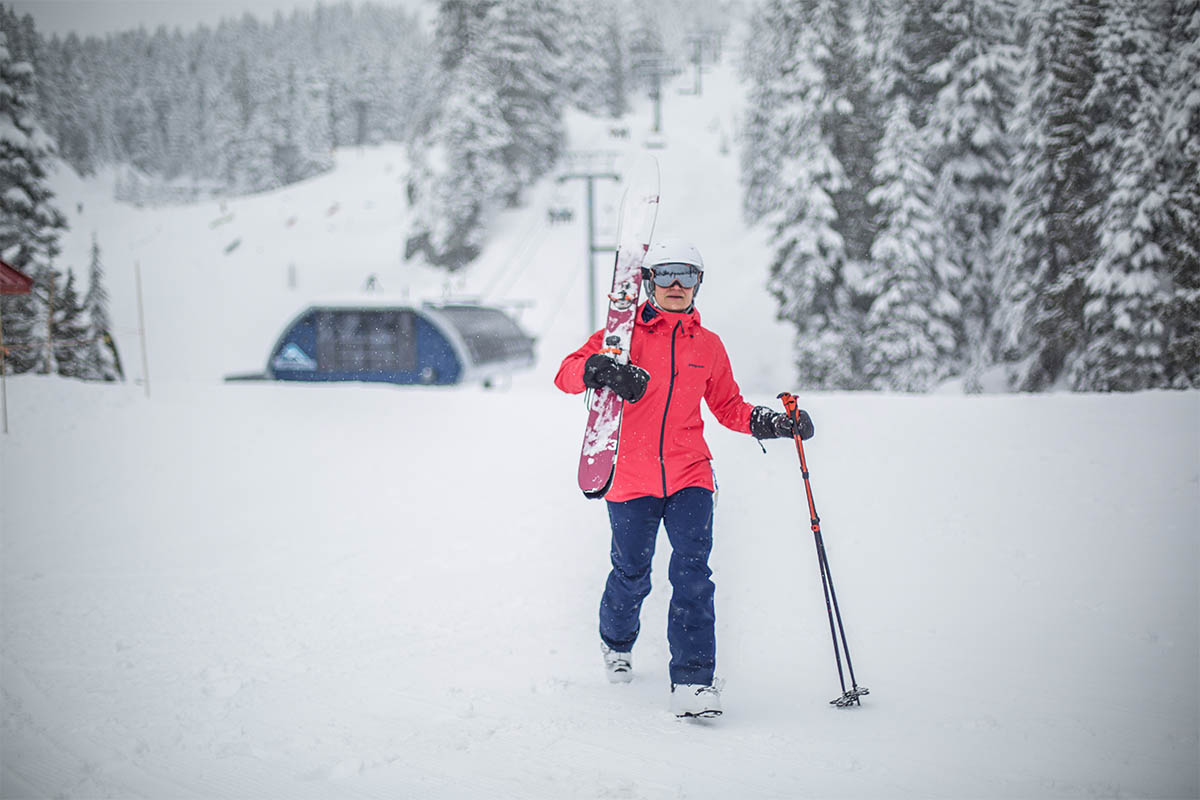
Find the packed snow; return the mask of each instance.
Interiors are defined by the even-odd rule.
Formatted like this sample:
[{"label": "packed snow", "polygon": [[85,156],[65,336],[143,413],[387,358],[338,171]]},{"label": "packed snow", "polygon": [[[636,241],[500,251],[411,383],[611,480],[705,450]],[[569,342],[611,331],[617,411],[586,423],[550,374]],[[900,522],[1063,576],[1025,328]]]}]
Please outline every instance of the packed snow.
[{"label": "packed snow", "polygon": [[[574,476],[586,408],[551,385],[559,360],[587,336],[583,184],[543,181],[493,225],[485,253],[455,276],[402,262],[404,150],[392,145],[339,151],[333,173],[268,194],[176,208],[137,209],[112,202],[113,174],[82,181],[60,167],[53,186],[71,225],[62,261],[82,271],[94,231],[99,236],[128,384],[100,385],[29,375],[8,378],[9,434],[0,438],[0,575],[2,586],[0,796],[23,797],[555,798],[802,797],[978,798],[1191,797],[1198,796],[1200,393],[981,395],[816,394],[793,384],[792,339],[765,289],[770,233],[741,223],[736,151],[722,152],[737,126],[739,91],[728,69],[706,75],[704,96],[664,93],[660,233],[694,239],[709,265],[698,301],[705,323],[723,337],[747,399],[777,408],[779,391],[796,392],[818,430],[805,451],[858,680],[872,691],[857,709],[830,708],[839,688],[796,451],[786,441],[757,444],[706,419],[720,487],[713,561],[725,716],[702,724],[668,714],[666,538],[661,539],[630,685],[606,683],[595,623],[609,552],[605,507],[579,493]],[[371,274],[387,292],[413,301],[463,295],[507,304],[538,339],[538,364],[501,389],[225,383],[223,375],[262,369],[281,326],[312,299],[359,292]],[[652,112],[643,102],[626,118],[631,140],[610,138],[611,120],[570,118],[573,148],[616,150],[622,164],[642,149]],[[612,236],[620,187],[598,183],[599,231]],[[149,384],[142,368],[134,264],[142,273]],[[550,225],[546,208],[565,201],[576,210],[572,223]],[[597,257],[598,295],[603,296],[611,258]]]}]

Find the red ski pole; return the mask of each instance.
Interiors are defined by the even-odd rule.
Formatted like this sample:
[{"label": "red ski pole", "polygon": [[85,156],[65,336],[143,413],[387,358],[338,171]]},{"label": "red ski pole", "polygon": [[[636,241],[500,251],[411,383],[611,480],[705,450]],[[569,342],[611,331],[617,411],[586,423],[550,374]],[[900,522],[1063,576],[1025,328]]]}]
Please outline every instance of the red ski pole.
[{"label": "red ski pole", "polygon": [[[811,525],[817,552],[823,587],[842,695],[831,701],[832,706],[843,707],[861,704],[861,696],[869,694],[869,689],[858,686],[855,677],[852,662],[821,531],[819,518],[815,507],[803,445],[799,432],[799,415],[796,397],[786,392],[779,395],[787,415],[792,421],[795,432],[793,436],[800,462],[810,514]],[[843,652],[852,687],[847,691],[842,663]]]}]

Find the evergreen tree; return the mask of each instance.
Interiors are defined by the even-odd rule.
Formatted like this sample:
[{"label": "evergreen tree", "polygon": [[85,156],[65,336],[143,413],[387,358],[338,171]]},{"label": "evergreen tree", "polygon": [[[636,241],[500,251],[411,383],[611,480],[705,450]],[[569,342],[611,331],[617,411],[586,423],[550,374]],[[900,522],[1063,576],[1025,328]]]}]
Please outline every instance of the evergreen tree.
[{"label": "evergreen tree", "polygon": [[[23,349],[31,370],[42,375],[56,374],[58,370],[55,350],[53,343],[56,333],[54,329],[55,316],[54,311],[60,290],[57,271],[53,267],[46,265],[38,265],[32,276],[34,280],[31,293],[27,296],[31,301],[32,318]],[[20,360],[15,371],[19,371]]]},{"label": "evergreen tree", "polygon": [[1096,172],[1105,191],[1098,227],[1099,248],[1085,278],[1087,300],[1084,309],[1085,345],[1070,377],[1074,388],[1088,390],[1136,390],[1165,385],[1166,331],[1161,315],[1167,303],[1168,268],[1162,241],[1163,196],[1160,191],[1159,163],[1162,138],[1162,92],[1165,55],[1169,50],[1164,26],[1140,0],[1107,0],[1096,40],[1098,72],[1085,104],[1098,126],[1091,137]]},{"label": "evergreen tree", "polygon": [[743,124],[738,134],[742,144],[739,157],[742,192],[742,209],[745,220],[750,223],[760,221],[773,207],[770,197],[773,193],[780,154],[779,147],[768,138],[772,128],[772,116],[778,105],[772,91],[775,85],[775,70],[780,60],[788,56],[782,29],[776,25],[777,10],[765,0],[750,14],[748,35],[742,61],[741,79],[748,85]]},{"label": "evergreen tree", "polygon": [[629,102],[627,90],[629,82],[629,51],[621,24],[615,12],[610,9],[604,27],[602,48],[603,70],[600,74],[602,85],[600,92],[604,100],[603,106],[611,118],[619,118],[629,111]]},{"label": "evergreen tree", "polygon": [[89,114],[85,99],[93,88],[92,83],[82,64],[83,48],[77,36],[71,32],[64,41],[55,36],[48,44],[45,71],[38,69],[43,98],[42,111],[38,116],[55,139],[60,156],[83,175],[91,174],[95,167],[93,133],[89,125]]},{"label": "evergreen tree", "polygon": [[912,22],[916,12],[898,0],[883,3],[883,31],[888,32],[876,40],[874,88],[881,94],[887,114],[886,125],[876,153],[873,175],[875,185],[866,200],[878,211],[878,224],[863,282],[865,293],[873,299],[865,324],[864,369],[872,387],[926,392],[950,371],[957,344],[954,326],[960,307],[946,287],[962,275],[947,257],[941,223],[933,209],[934,178],[925,164],[930,160],[927,141],[918,132],[913,105],[922,95],[924,72],[916,52],[920,41],[926,49],[928,32]]},{"label": "evergreen tree", "polygon": [[562,120],[563,90],[559,83],[562,56],[559,50],[558,38],[562,27],[561,15],[554,0],[503,0],[492,11],[481,55],[485,55],[492,80],[497,83],[496,94],[502,119],[507,128],[502,155],[503,163],[511,178],[504,198],[507,205],[518,205],[520,190],[546,173],[557,161],[564,145],[565,131]]},{"label": "evergreen tree", "polygon": [[764,218],[772,222],[778,247],[772,266],[771,289],[780,302],[780,316],[797,324],[797,364],[803,381],[821,388],[866,388],[862,346],[863,321],[870,304],[863,281],[877,222],[868,200],[878,118],[866,85],[869,53],[863,7],[849,0],[768,0],[760,8],[745,65],[752,83],[743,142],[744,209],[749,219]]},{"label": "evergreen tree", "polygon": [[105,283],[105,274],[97,238],[93,236],[89,268],[88,289],[83,304],[87,319],[86,335],[87,345],[86,349],[87,379],[108,381],[124,381],[123,371],[113,335],[109,312],[109,299]]},{"label": "evergreen tree", "polygon": [[1165,214],[1163,245],[1166,252],[1166,279],[1169,287],[1164,316],[1167,340],[1164,358],[1167,381],[1173,388],[1200,388],[1200,179],[1200,76],[1200,4],[1194,0],[1175,0],[1168,21],[1170,33],[1170,59],[1165,78],[1164,148],[1161,169]]},{"label": "evergreen tree", "polygon": [[609,64],[608,51],[620,42],[609,42],[603,20],[613,12],[599,0],[570,0],[562,4],[561,63],[561,83],[564,95],[569,104],[587,112],[598,114],[608,107],[609,98],[606,88],[606,72]]},{"label": "evergreen tree", "polygon": [[773,226],[778,247],[771,268],[770,289],[780,303],[779,316],[796,325],[796,361],[801,382],[814,387],[845,387],[857,384],[857,331],[854,319],[847,320],[846,252],[832,195],[843,188],[845,179],[824,126],[830,112],[831,92],[820,64],[828,57],[828,43],[811,24],[812,8],[769,0],[758,17],[763,27],[755,47],[761,46],[762,61],[754,67],[759,76],[754,90],[757,107],[749,131],[758,141],[746,143],[758,165],[750,174],[747,209],[766,218]]},{"label": "evergreen tree", "polygon": [[949,53],[926,68],[926,77],[938,89],[921,137],[928,143],[931,157],[928,163],[935,172],[935,191],[932,204],[946,243],[946,256],[962,278],[951,285],[961,307],[961,351],[956,359],[964,365],[966,389],[978,392],[982,372],[996,360],[998,345],[995,324],[998,300],[992,257],[1009,182],[1012,151],[1006,121],[1012,110],[1017,51],[1009,30],[1013,10],[1008,0],[950,0],[937,10],[933,19],[949,43]]},{"label": "evergreen tree", "polygon": [[84,308],[75,285],[74,270],[68,269],[65,282],[55,295],[52,321],[54,372],[67,377],[89,379],[91,375],[87,358],[89,331]]},{"label": "evergreen tree", "polygon": [[53,372],[53,353],[44,348],[40,354],[31,344],[47,340],[50,323],[44,298],[55,289],[57,275],[51,263],[59,251],[58,239],[60,231],[66,227],[65,219],[52,203],[52,193],[46,185],[46,167],[53,150],[52,142],[35,121],[32,113],[34,76],[30,63],[15,60],[8,50],[6,32],[0,28],[0,258],[34,278],[34,291],[31,295],[3,297],[3,315],[11,344],[10,365],[14,373],[36,368],[40,371]]},{"label": "evergreen tree", "polygon": [[1085,276],[1097,250],[1097,209],[1101,203],[1089,140],[1098,123],[1085,103],[1096,72],[1093,42],[1100,19],[1096,0],[1026,0],[1019,13],[1019,22],[1029,31],[1020,69],[1019,101],[1014,114],[1015,159],[996,258],[1000,272],[1002,328],[1006,360],[1013,361],[1012,387],[1027,391],[1045,390],[1063,379],[1084,343]]},{"label": "evergreen tree", "polygon": [[431,264],[454,271],[466,265],[480,252],[487,222],[498,207],[518,203],[520,190],[551,168],[562,148],[564,133],[561,119],[562,91],[553,72],[558,60],[555,36],[559,18],[553,4],[542,0],[501,0],[485,3],[443,3],[438,29],[442,48],[469,42],[468,50],[443,57],[443,63],[455,64],[453,73],[446,78],[444,102],[426,133],[412,149],[408,194],[412,213],[405,258],[420,254]]},{"label": "evergreen tree", "polygon": [[[453,271],[467,265],[481,250],[485,225],[511,186],[511,177],[505,169],[504,152],[508,142],[508,128],[502,116],[497,86],[485,53],[471,51],[463,55],[449,81],[448,96],[426,136],[411,153],[412,166],[408,183],[408,197],[412,211],[405,258],[422,255],[430,264]],[[469,34],[470,40],[479,41],[480,34]],[[483,25],[485,20],[475,20],[474,25]]]},{"label": "evergreen tree", "polygon": [[866,291],[874,298],[865,322],[865,371],[873,387],[920,392],[933,388],[951,370],[957,345],[954,323],[960,308],[946,287],[958,274],[946,259],[939,224],[930,202],[933,192],[933,175],[924,167],[921,142],[911,119],[908,98],[901,95],[893,100],[875,171],[879,183],[867,199],[879,209],[882,223],[870,250],[872,257],[864,283]]}]

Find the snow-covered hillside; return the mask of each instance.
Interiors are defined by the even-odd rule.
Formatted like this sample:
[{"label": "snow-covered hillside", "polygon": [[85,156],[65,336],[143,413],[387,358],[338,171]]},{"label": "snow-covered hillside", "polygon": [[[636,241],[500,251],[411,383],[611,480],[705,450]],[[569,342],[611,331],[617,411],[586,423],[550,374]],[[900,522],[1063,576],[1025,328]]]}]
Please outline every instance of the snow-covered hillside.
[{"label": "snow-covered hillside", "polygon": [[[496,222],[479,262],[455,277],[402,263],[404,154],[394,146],[339,153],[335,173],[275,193],[189,208],[138,210],[110,203],[111,180],[57,175],[56,192],[72,223],[63,262],[84,265],[93,230],[100,238],[127,372],[141,376],[132,263],[142,265],[151,385],[102,386],[35,376],[9,377],[10,434],[0,439],[0,692],[0,795],[7,797],[534,797],[1197,797],[1199,668],[1200,394],[921,396],[813,394],[792,383],[789,336],[764,289],[769,242],[740,223],[735,150],[720,152],[734,128],[739,96],[730,72],[706,75],[705,96],[665,95],[661,232],[694,238],[710,264],[699,302],[706,323],[723,335],[747,399],[774,406],[777,391],[796,391],[817,424],[808,462],[859,679],[872,692],[856,710],[829,708],[838,686],[795,450],[708,426],[721,487],[713,565],[717,585],[718,675],[726,680],[725,716],[710,724],[684,724],[667,714],[666,539],[662,537],[630,686],[608,686],[601,669],[595,618],[609,551],[604,507],[579,495],[573,473],[586,409],[549,383],[560,358],[586,336],[581,183],[544,182]],[[261,368],[280,327],[311,298],[359,291],[371,273],[390,292],[413,299],[451,294],[520,302],[523,324],[539,337],[539,364],[504,391],[353,385],[223,384],[222,375]],[[639,151],[651,112],[642,104],[629,116],[630,142],[609,137],[610,121],[571,118],[572,146]],[[545,209],[569,197],[577,209],[573,224],[549,226]],[[619,187],[600,185],[601,231],[614,219]]]}]

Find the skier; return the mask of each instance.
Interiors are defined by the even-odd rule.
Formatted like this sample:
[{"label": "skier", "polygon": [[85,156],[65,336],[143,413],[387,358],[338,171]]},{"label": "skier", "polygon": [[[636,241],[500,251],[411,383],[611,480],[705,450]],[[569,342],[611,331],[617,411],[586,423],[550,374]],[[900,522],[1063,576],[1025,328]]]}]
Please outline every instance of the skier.
[{"label": "skier", "polygon": [[[583,346],[563,359],[554,384],[571,395],[607,386],[625,401],[620,431],[616,470],[606,498],[611,531],[611,568],[598,613],[601,650],[610,682],[631,681],[631,650],[639,634],[641,605],[651,589],[650,569],[660,523],[665,526],[672,549],[669,573],[672,590],[667,632],[670,649],[671,708],[677,716],[712,717],[721,714],[719,688],[714,684],[715,654],[714,586],[708,564],[712,543],[715,481],[700,414],[701,397],[724,427],[762,439],[793,436],[793,421],[786,415],[745,401],[733,376],[727,352],[718,336],[702,326],[693,302],[705,273],[699,250],[684,240],[662,239],[650,244],[642,270],[647,299],[638,309],[629,362],[623,365],[601,351],[603,330],[593,334]],[[809,414],[800,410],[797,423],[802,440],[814,435]]]}]

